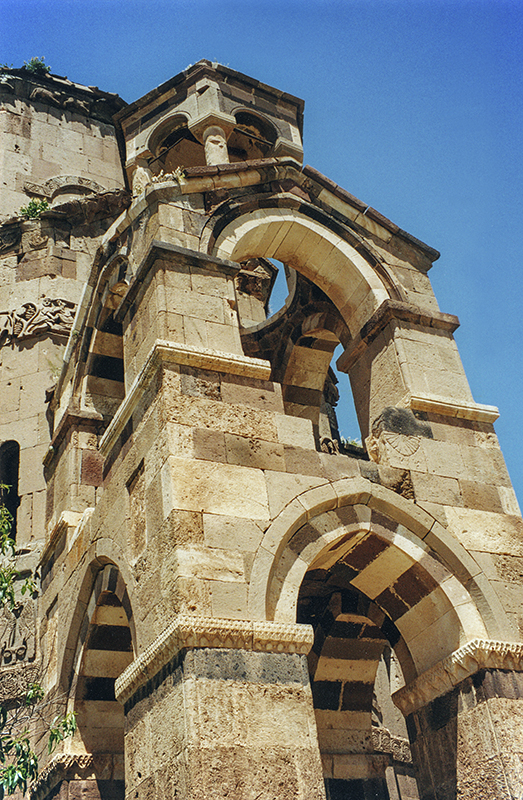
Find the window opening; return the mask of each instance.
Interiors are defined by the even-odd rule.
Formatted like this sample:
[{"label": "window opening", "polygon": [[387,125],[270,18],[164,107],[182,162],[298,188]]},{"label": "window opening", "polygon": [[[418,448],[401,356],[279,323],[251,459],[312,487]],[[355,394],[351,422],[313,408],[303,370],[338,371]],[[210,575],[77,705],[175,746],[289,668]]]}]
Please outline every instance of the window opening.
[{"label": "window opening", "polygon": [[11,533],[11,538],[16,539],[17,516],[17,511],[20,501],[18,493],[20,448],[18,442],[11,440],[3,443],[0,447],[0,484],[9,487],[2,491],[2,500],[13,519]]}]

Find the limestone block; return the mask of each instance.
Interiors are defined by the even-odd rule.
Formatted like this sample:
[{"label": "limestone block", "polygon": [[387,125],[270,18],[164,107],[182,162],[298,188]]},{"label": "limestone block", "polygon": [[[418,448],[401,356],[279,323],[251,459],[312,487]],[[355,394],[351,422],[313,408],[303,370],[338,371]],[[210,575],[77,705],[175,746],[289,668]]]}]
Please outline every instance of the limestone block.
[{"label": "limestone block", "polygon": [[[283,403],[280,384],[267,381],[259,381],[238,376],[223,375],[221,382],[221,393],[223,402],[244,405],[266,411],[283,412]],[[276,425],[280,425],[280,417],[275,417]],[[283,443],[280,432],[278,427],[278,439]]]},{"label": "limestone block", "polygon": [[20,450],[19,474],[19,483],[18,490],[21,495],[26,493],[45,490],[46,486],[43,474],[43,458],[47,449],[46,445],[39,445],[32,447],[24,448]]},{"label": "limestone block", "polygon": [[205,580],[244,582],[244,562],[241,554],[213,548],[192,547],[188,545],[182,546],[178,545],[174,554],[177,575],[183,578],[194,578]]},{"label": "limestone block", "polygon": [[216,323],[225,324],[224,305],[224,301],[220,296],[216,296],[178,289],[174,290],[167,286],[165,287],[167,307],[174,312],[181,313],[185,316],[194,317],[201,320],[205,320]]},{"label": "limestone block", "polygon": [[212,601],[212,612],[214,617],[230,619],[248,619],[247,602],[247,584],[212,580],[210,584],[210,588]]},{"label": "limestone block", "polygon": [[[171,488],[164,501],[164,516],[173,508],[198,511],[205,509],[208,513],[212,513],[256,519],[268,519],[268,500],[263,473],[259,470],[227,464],[217,464],[203,461],[193,462],[169,456],[168,462],[162,470],[164,477],[164,486],[167,490],[166,482],[171,482]],[[165,507],[166,501],[171,508]]]},{"label": "limestone block", "polygon": [[283,445],[272,442],[265,442],[260,439],[250,438],[229,434],[225,434],[225,440],[226,456],[228,463],[267,470],[284,470],[285,466]]},{"label": "limestone block", "polygon": [[243,354],[243,349],[241,343],[238,327],[233,325],[226,320],[224,324],[219,324],[207,321],[206,323],[207,335],[207,339],[211,346],[221,352]]},{"label": "limestone block", "polygon": [[520,516],[521,514],[520,508],[514,491],[512,487],[500,486],[497,488],[501,501],[504,513],[511,515]]},{"label": "limestone block", "polygon": [[465,466],[463,473],[464,478],[472,481],[494,485],[510,486],[510,480],[501,451],[494,447],[475,447],[461,446],[460,449],[461,458]]},{"label": "limestone block", "polygon": [[205,320],[198,319],[195,317],[188,317],[182,316],[183,321],[184,339],[186,345],[197,347],[208,348],[212,347],[212,342],[209,341],[208,332],[208,328]]},{"label": "limestone block", "polygon": [[255,552],[261,541],[264,529],[252,520],[235,517],[203,513],[203,527],[205,542],[211,547],[240,552]]},{"label": "limestone block", "polygon": [[[296,497],[306,490],[326,484],[327,480],[318,476],[307,476],[295,474],[283,474],[279,472],[266,471],[265,476],[270,514],[270,518],[273,519]],[[304,508],[300,502],[299,508]]]},{"label": "limestone block", "polygon": [[458,478],[463,477],[466,473],[463,461],[461,448],[455,444],[422,438],[420,441],[420,448],[425,457],[427,466],[427,471],[441,477],[454,478]]},{"label": "limestone block", "polygon": [[437,475],[417,472],[411,470],[410,474],[417,502],[426,501],[443,505],[458,506],[465,504],[461,494],[460,487],[461,485],[456,478],[447,478]]},{"label": "limestone block", "polygon": [[450,528],[461,544],[469,550],[517,556],[523,555],[523,523],[521,518],[492,512],[461,508],[448,508],[446,512]]},{"label": "limestone block", "polygon": [[[163,271],[165,287],[175,291],[181,290],[190,292],[193,288],[190,266],[183,264],[177,264],[170,260],[158,259],[155,262],[155,269]],[[171,297],[173,296],[171,292]]]},{"label": "limestone block", "polygon": [[252,408],[235,406],[202,398],[186,397],[182,395],[177,397],[165,396],[165,417],[166,421],[198,428],[206,428],[247,437],[258,438],[268,442],[277,442],[277,432],[271,415]]},{"label": "limestone block", "polygon": [[479,483],[472,481],[460,480],[460,484],[463,500],[463,504],[465,507],[494,512],[499,513],[504,513],[504,510],[500,495],[497,487],[483,483]]}]

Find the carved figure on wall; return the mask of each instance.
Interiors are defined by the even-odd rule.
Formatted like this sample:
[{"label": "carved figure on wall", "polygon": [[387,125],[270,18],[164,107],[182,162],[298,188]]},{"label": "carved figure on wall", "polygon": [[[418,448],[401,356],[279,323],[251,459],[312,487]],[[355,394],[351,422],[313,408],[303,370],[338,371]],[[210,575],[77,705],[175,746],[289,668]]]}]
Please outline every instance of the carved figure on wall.
[{"label": "carved figure on wall", "polygon": [[0,342],[6,343],[31,337],[44,333],[51,333],[68,335],[73,324],[76,308],[75,303],[62,299],[56,299],[44,298],[37,302],[28,302],[13,311],[5,312],[0,312]]},{"label": "carved figure on wall", "polygon": [[150,168],[149,170],[146,163],[144,160],[139,162],[137,167],[133,174],[132,181],[132,189],[133,197],[139,196],[151,182],[152,174]]},{"label": "carved figure on wall", "polygon": [[264,259],[253,258],[241,263],[241,269],[236,276],[236,284],[238,291],[256,298],[265,305],[268,300],[275,276],[271,270],[271,264]]}]

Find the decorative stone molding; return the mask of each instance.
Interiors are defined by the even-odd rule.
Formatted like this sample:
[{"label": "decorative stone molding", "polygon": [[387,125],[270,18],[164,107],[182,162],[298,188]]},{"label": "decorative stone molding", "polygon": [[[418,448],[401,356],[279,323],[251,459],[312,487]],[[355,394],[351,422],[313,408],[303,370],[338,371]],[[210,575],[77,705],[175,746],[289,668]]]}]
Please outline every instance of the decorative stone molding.
[{"label": "decorative stone molding", "polygon": [[11,311],[0,312],[0,343],[6,344],[16,340],[22,340],[45,333],[69,335],[73,323],[76,310],[76,304],[63,299],[44,298],[34,302],[28,302],[23,304],[18,308]]},{"label": "decorative stone molding", "polygon": [[401,688],[393,694],[393,701],[402,712],[406,716],[423,707],[436,698],[447,693],[468,677],[485,668],[518,671],[523,671],[523,644],[486,640],[474,639],[419,676],[411,683]]},{"label": "decorative stone molding", "polygon": [[382,727],[374,727],[371,732],[372,748],[377,752],[391,754],[394,761],[406,763],[412,763],[412,756],[409,741],[403,738],[390,733],[389,729]]},{"label": "decorative stone molding", "polygon": [[52,218],[65,219],[69,224],[78,225],[86,223],[90,224],[96,219],[105,219],[109,217],[117,217],[131,205],[131,194],[124,189],[115,189],[94,194],[90,194],[86,197],[72,200],[55,206],[47,211],[43,212],[43,216]]},{"label": "decorative stone molding", "polygon": [[118,437],[122,432],[145,389],[162,363],[170,363],[265,380],[270,378],[271,369],[270,362],[260,359],[208,349],[174,343],[163,340],[156,340],[140,372],[135,379],[103,437],[100,442],[100,451],[106,456]]},{"label": "decorative stone molding", "polygon": [[44,800],[53,789],[59,783],[64,779],[85,778],[85,771],[93,767],[94,763],[94,759],[92,755],[88,754],[69,754],[61,753],[53,756],[40,774],[37,781],[32,785],[29,791],[29,796],[30,800]]},{"label": "decorative stone molding", "polygon": [[137,658],[127,668],[118,678],[115,685],[115,695],[121,703],[127,702],[141,686],[151,679],[184,648],[222,648],[251,650],[265,652],[307,654],[312,646],[314,637],[312,626],[297,624],[284,624],[267,621],[250,621],[207,618],[185,615],[178,615],[161,635]]},{"label": "decorative stone molding", "polygon": [[493,423],[499,416],[499,411],[497,407],[473,402],[468,403],[461,401],[455,401],[451,399],[443,397],[424,395],[410,395],[408,402],[408,406],[413,410],[430,412],[436,414],[482,422]]},{"label": "decorative stone molding", "polygon": [[24,192],[30,195],[35,195],[51,199],[59,190],[74,189],[79,189],[87,191],[91,193],[103,193],[105,190],[103,186],[90,179],[79,176],[64,175],[51,178],[41,185],[30,182],[24,182]]},{"label": "decorative stone molding", "polygon": [[43,552],[38,567],[44,566],[48,560],[58,541],[64,532],[75,529],[80,523],[86,512],[93,512],[90,507],[83,512],[67,511],[63,511],[59,518],[53,526],[48,532],[48,540],[45,548]]},{"label": "decorative stone molding", "polygon": [[422,312],[418,307],[406,302],[387,298],[365,324],[359,333],[353,340],[337,361],[337,367],[340,371],[348,372],[365,351],[370,343],[374,341],[384,328],[393,320],[402,321],[425,328],[433,328],[453,333],[459,326],[459,319],[454,315],[438,312]]}]

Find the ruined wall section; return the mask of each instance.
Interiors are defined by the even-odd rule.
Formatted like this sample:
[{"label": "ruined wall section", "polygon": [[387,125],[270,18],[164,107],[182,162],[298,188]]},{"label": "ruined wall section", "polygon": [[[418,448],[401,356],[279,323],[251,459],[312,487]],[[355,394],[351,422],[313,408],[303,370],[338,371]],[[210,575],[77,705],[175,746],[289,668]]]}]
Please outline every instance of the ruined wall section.
[{"label": "ruined wall section", "polygon": [[2,193],[0,204],[0,217],[16,215],[21,206],[25,206],[30,198],[44,198],[54,205],[74,197],[79,197],[95,190],[105,190],[123,187],[123,180],[119,153],[111,116],[125,104],[118,96],[102,92],[94,87],[85,87],[58,76],[35,76],[23,69],[4,71],[0,77],[0,146]]},{"label": "ruined wall section", "polygon": [[[49,444],[49,423],[46,413],[46,393],[56,382],[61,371],[63,353],[100,238],[113,218],[105,195],[123,190],[124,183],[112,115],[125,104],[118,97],[76,84],[57,76],[35,76],[22,69],[3,72],[0,82],[0,141],[2,185],[0,209],[0,379],[5,389],[0,441],[15,440],[20,444],[19,487],[20,504],[18,512],[17,541],[24,545],[44,539],[45,487],[42,460]],[[37,219],[20,216],[20,208],[27,206],[31,199],[47,202],[50,208]]]}]

